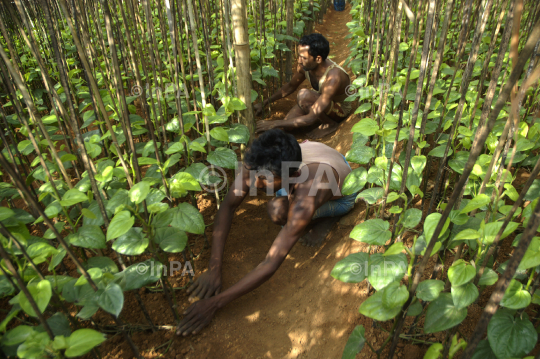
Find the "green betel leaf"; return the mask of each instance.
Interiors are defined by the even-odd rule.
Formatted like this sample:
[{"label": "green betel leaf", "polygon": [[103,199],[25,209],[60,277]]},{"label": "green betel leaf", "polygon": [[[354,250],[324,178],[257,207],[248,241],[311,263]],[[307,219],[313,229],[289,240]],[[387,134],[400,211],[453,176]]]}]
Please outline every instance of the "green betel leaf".
[{"label": "green betel leaf", "polygon": [[101,333],[92,329],[79,329],[72,333],[67,339],[68,347],[65,352],[65,356],[69,358],[83,355],[90,351],[91,349],[100,344],[106,340],[105,336]]},{"label": "green betel leaf", "polygon": [[[46,349],[52,342],[48,336],[46,332],[41,332],[35,331],[27,338],[28,339],[16,348],[16,355],[18,358],[25,359],[43,358],[46,353]],[[15,353],[12,354],[15,356]]]},{"label": "green betel leaf", "polygon": [[116,284],[117,282],[124,291],[128,291],[141,288],[149,284],[154,283],[160,279],[164,268],[163,264],[152,259],[129,266],[123,271],[114,275]]},{"label": "green betel leaf", "polygon": [[342,359],[355,359],[356,355],[361,352],[364,346],[366,341],[365,336],[365,328],[361,325],[357,325],[351,334],[346,344],[342,355]]},{"label": "green betel leaf", "polygon": [[460,214],[461,213],[467,213],[479,208],[483,207],[489,204],[490,202],[490,198],[488,195],[484,194],[480,194],[476,196],[461,210]]},{"label": "green betel leaf", "polygon": [[351,150],[347,152],[346,157],[346,161],[353,162],[359,164],[367,164],[373,158],[375,154],[374,150],[370,147],[364,146],[354,146]]},{"label": "green betel leaf", "polygon": [[382,170],[386,170],[387,169],[388,159],[384,156],[380,157],[377,157],[375,160],[375,166],[380,169]]},{"label": "green betel leaf", "polygon": [[464,229],[456,235],[453,239],[454,241],[463,240],[469,240],[476,239],[480,238],[480,234],[476,230],[472,229]]},{"label": "green betel leaf", "polygon": [[231,169],[235,169],[237,162],[237,156],[233,150],[227,148],[221,147],[210,153],[207,158],[208,162],[216,166]]},{"label": "green betel leaf", "polygon": [[355,110],[355,114],[363,113],[371,109],[371,104],[369,103],[364,103]]},{"label": "green betel leaf", "polygon": [[459,210],[452,210],[450,213],[449,217],[451,222],[457,225],[464,225],[468,222],[469,218],[470,217],[466,214],[461,214]]},{"label": "green betel leaf", "polygon": [[18,325],[18,326],[8,331],[2,338],[1,344],[4,346],[10,346],[19,344],[25,341],[30,335],[34,333],[33,327],[25,325]]},{"label": "green betel leaf", "polygon": [[76,316],[81,319],[83,320],[87,320],[91,318],[99,309],[99,306],[95,304],[91,303],[84,305],[83,307]]},{"label": "green betel leaf", "polygon": [[426,312],[426,315],[424,327],[424,332],[427,334],[443,331],[451,328],[461,323],[467,317],[467,309],[463,308],[459,309],[455,307],[450,293],[441,293],[437,299],[430,303]]},{"label": "green betel leaf", "polygon": [[374,319],[378,321],[386,321],[391,319],[398,315],[401,310],[401,306],[397,306],[391,309],[386,309],[383,305],[383,291],[378,291],[363,302],[359,308],[359,312],[364,315],[370,318]]},{"label": "green betel leaf", "polygon": [[530,352],[535,346],[537,341],[538,335],[533,325],[530,321],[528,316],[525,312],[522,315],[514,316],[513,312],[505,309],[499,309],[493,316],[488,325],[487,335],[490,346],[498,359],[515,358],[521,358]]},{"label": "green betel leaf", "polygon": [[114,261],[111,258],[103,256],[98,256],[90,258],[89,258],[86,264],[87,269],[94,268],[98,268],[104,273],[109,273],[114,274],[118,272],[118,268]]},{"label": "green betel leaf", "polygon": [[497,357],[493,352],[488,341],[489,340],[482,340],[480,342],[476,348],[474,353],[471,359],[497,359]]},{"label": "green betel leaf", "polygon": [[0,207],[0,221],[2,221],[11,217],[15,215],[15,212],[12,210],[6,207]]},{"label": "green betel leaf", "polygon": [[183,251],[187,243],[188,239],[186,233],[175,228],[171,227],[162,227],[156,229],[154,240],[165,252],[172,253],[178,253]]},{"label": "green betel leaf", "polygon": [[39,264],[45,262],[47,258],[57,253],[59,251],[52,246],[46,243],[42,242],[37,242],[30,245],[27,249],[27,253],[33,260],[35,264]]},{"label": "green betel leaf", "polygon": [[368,204],[375,204],[378,200],[382,198],[384,194],[384,189],[380,187],[372,187],[374,188],[370,188],[363,191],[357,196],[356,200],[361,199],[365,200]]},{"label": "green betel leaf", "polygon": [[114,283],[109,283],[102,293],[98,296],[97,300],[97,304],[104,310],[109,313],[117,317],[122,310],[124,302],[124,297],[123,292],[121,288],[118,284]]},{"label": "green betel leaf", "polygon": [[[31,283],[27,285],[27,288],[37,305],[40,312],[43,313],[49,303],[52,296],[52,290],[51,283],[46,279],[41,281],[38,283]],[[20,292],[19,297],[19,304],[25,313],[34,317],[38,317],[24,293]]]},{"label": "green betel leaf", "polygon": [[425,280],[419,283],[416,293],[416,297],[424,301],[432,301],[438,298],[441,292],[444,288],[444,282],[440,280],[431,279]]},{"label": "green betel leaf", "polygon": [[413,299],[414,301],[409,307],[407,311],[407,316],[417,316],[421,314],[423,310],[422,304],[417,300]]},{"label": "green betel leaf", "polygon": [[403,216],[403,221],[402,223],[405,228],[413,228],[417,226],[419,224],[422,217],[422,211],[418,209],[412,208],[406,210]]},{"label": "green betel leaf", "polygon": [[475,277],[476,273],[475,268],[471,265],[470,265],[462,259],[458,259],[448,270],[448,277],[453,286],[460,286],[465,284],[470,281]]},{"label": "green betel leaf", "polygon": [[388,256],[398,254],[402,252],[405,248],[405,245],[402,243],[404,242],[397,242],[393,244],[383,253],[383,256]]},{"label": "green betel leaf", "polygon": [[381,291],[383,295],[382,302],[383,305],[386,309],[391,310],[396,307],[402,307],[409,297],[409,293],[406,286],[400,285],[398,281],[391,283]]},{"label": "green betel leaf", "polygon": [[366,243],[370,244],[383,245],[391,238],[391,232],[388,230],[390,226],[388,222],[381,219],[372,219],[356,225],[350,234],[350,237],[356,240]]},{"label": "green betel leaf", "polygon": [[196,178],[193,177],[193,175],[187,172],[180,172],[176,174],[172,177],[171,184],[171,188],[174,184],[179,183],[182,187],[182,188],[188,191],[200,191],[202,190],[200,185]]},{"label": "green betel leaf", "polygon": [[228,142],[229,138],[227,131],[221,127],[216,127],[211,130],[210,131],[210,135],[215,139],[224,142]]},{"label": "green betel leaf", "polygon": [[518,270],[524,270],[535,267],[540,265],[540,237],[534,237],[531,242],[522,260],[519,265]]},{"label": "green betel leaf", "polygon": [[[446,144],[444,144],[437,147],[430,151],[428,155],[431,156],[441,158],[443,157],[446,149]],[[448,151],[447,157],[451,155],[452,155],[453,151],[451,148]]]},{"label": "green betel leaf", "polygon": [[[427,243],[429,243],[430,242],[432,238],[439,221],[442,217],[442,214],[438,213],[432,213],[426,217],[424,224],[424,235],[426,239]],[[451,220],[447,219],[439,235],[439,239],[443,236],[447,229]]]},{"label": "green betel leaf", "polygon": [[536,304],[540,304],[540,289],[536,289],[533,295],[532,299],[532,303]]},{"label": "green betel leaf", "polygon": [[402,305],[396,305],[393,307],[387,307],[383,304],[384,296],[388,297],[385,291],[390,290],[388,287],[383,289],[376,292],[363,302],[358,311],[367,317],[383,322],[391,319],[398,315],[401,310]]},{"label": "green betel leaf", "polygon": [[[356,133],[360,133],[368,137],[374,135],[379,128],[379,127],[376,121],[370,118],[364,118],[357,123],[352,127],[351,132]],[[367,108],[366,110],[371,108],[371,104],[367,104]]]},{"label": "green betel leaf", "polygon": [[133,186],[128,192],[129,196],[130,199],[133,203],[138,204],[144,201],[150,192],[150,185],[149,183],[145,181],[141,181]]},{"label": "green betel leaf", "polygon": [[105,237],[100,227],[96,225],[84,225],[78,229],[77,233],[68,236],[67,238],[70,244],[80,247],[92,249],[106,249],[106,244]]},{"label": "green betel leaf", "polygon": [[116,251],[121,254],[128,255],[138,255],[142,254],[149,245],[149,241],[142,231],[142,228],[138,227],[132,227],[124,234],[118,237],[111,247]]},{"label": "green betel leaf", "polygon": [[540,197],[540,179],[535,179],[529,188],[529,189],[524,197],[525,202],[526,201],[532,201]]},{"label": "green betel leaf", "polygon": [[[390,192],[387,197],[387,202],[385,203],[391,203],[400,198],[400,195],[395,192]],[[400,211],[396,213],[401,213],[402,209],[402,208],[395,206],[400,209]]]},{"label": "green betel leaf", "polygon": [[332,277],[345,283],[360,283],[367,277],[368,273],[369,254],[361,252],[351,254],[337,263],[334,267],[331,272]]},{"label": "green betel leaf", "polygon": [[69,190],[62,196],[62,201],[61,199],[60,204],[64,207],[68,207],[81,202],[88,200],[87,196],[83,193],[78,190],[74,188]]},{"label": "green betel leaf", "polygon": [[228,141],[234,143],[238,143],[247,144],[249,141],[250,135],[249,130],[246,125],[238,124],[232,128],[228,130]]},{"label": "green betel leaf", "polygon": [[[502,227],[503,222],[492,222],[485,225],[483,232],[483,240],[484,244],[489,245],[493,243],[497,234]],[[509,222],[502,235],[500,239],[503,239],[514,232],[518,227],[520,223],[513,222]]]},{"label": "green betel leaf", "polygon": [[531,296],[528,291],[523,289],[522,283],[514,279],[512,279],[502,299],[500,304],[504,307],[510,309],[521,309],[527,307],[531,302]]},{"label": "green betel leaf", "polygon": [[384,288],[389,284],[395,281],[399,281],[405,275],[407,268],[407,257],[401,253],[396,255],[384,256],[380,253],[375,253],[370,256],[369,266],[368,279],[371,284],[376,290],[380,290]]},{"label": "green betel leaf", "polygon": [[426,165],[427,159],[425,156],[415,156],[411,158],[411,165],[415,173],[419,175],[421,175]]},{"label": "green betel leaf", "polygon": [[87,218],[96,220],[97,218],[95,214],[90,210],[86,208],[83,208],[81,212],[83,216]]},{"label": "green betel leaf", "polygon": [[494,284],[498,281],[499,277],[495,271],[489,268],[485,268],[483,273],[478,283],[481,286],[489,286]]},{"label": "green betel leaf", "polygon": [[429,348],[423,358],[424,359],[437,359],[441,358],[442,354],[443,346],[441,343],[433,343]]},{"label": "green betel leaf", "polygon": [[341,192],[343,196],[351,195],[351,194],[359,192],[365,185],[367,181],[367,171],[364,167],[359,167],[348,174],[344,181],[343,188],[342,186]]},{"label": "green betel leaf", "polygon": [[131,216],[130,211],[121,211],[114,216],[110,223],[108,228],[106,237],[107,241],[117,238],[122,235],[126,233],[133,225],[135,221],[135,218]]},{"label": "green betel leaf", "polygon": [[478,289],[476,287],[473,283],[470,282],[461,286],[451,286],[451,293],[454,304],[457,309],[465,308],[474,302],[479,295]]},{"label": "green betel leaf", "polygon": [[191,205],[187,203],[181,203],[179,206],[173,209],[174,213],[171,225],[183,231],[195,234],[200,234],[204,233],[205,226],[203,218],[200,212],[196,208]]}]

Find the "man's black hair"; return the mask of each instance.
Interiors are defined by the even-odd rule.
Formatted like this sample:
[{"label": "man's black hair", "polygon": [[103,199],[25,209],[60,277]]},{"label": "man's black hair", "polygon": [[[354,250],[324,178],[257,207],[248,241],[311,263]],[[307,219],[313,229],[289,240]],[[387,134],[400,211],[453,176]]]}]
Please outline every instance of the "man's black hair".
[{"label": "man's black hair", "polygon": [[329,43],[327,39],[321,34],[317,33],[311,33],[313,34],[303,36],[298,43],[303,46],[309,46],[308,53],[315,58],[320,55],[323,61],[327,58],[330,51]]},{"label": "man's black hair", "polygon": [[282,162],[301,162],[302,158],[301,149],[297,141],[293,135],[286,133],[279,129],[273,129],[265,132],[253,142],[246,152],[244,159],[245,164],[252,170],[268,170],[277,176],[282,177],[286,175],[290,176],[298,170],[298,166],[289,167],[288,173],[283,173]]}]

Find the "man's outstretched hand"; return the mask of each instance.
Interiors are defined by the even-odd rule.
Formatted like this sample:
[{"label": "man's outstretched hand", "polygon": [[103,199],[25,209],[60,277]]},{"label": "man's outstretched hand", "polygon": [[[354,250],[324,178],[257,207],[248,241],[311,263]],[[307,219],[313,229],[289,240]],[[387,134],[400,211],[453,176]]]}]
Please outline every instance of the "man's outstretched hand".
[{"label": "man's outstretched hand", "polygon": [[215,299],[211,298],[198,301],[190,306],[184,313],[185,316],[179,324],[177,328],[176,334],[186,336],[190,334],[197,334],[202,329],[209,324],[218,308],[217,307]]},{"label": "man's outstretched hand", "polygon": [[254,105],[253,106],[253,111],[255,116],[261,116],[263,111],[263,108],[262,103],[258,103]]},{"label": "man's outstretched hand", "polygon": [[256,127],[255,132],[258,133],[264,132],[272,129],[277,127],[277,122],[279,121],[270,121],[260,120],[256,122]]},{"label": "man's outstretched hand", "polygon": [[190,299],[197,297],[201,299],[206,299],[211,297],[220,293],[221,289],[221,275],[218,271],[209,269],[209,270],[200,275],[198,279],[187,289],[187,293],[190,294]]}]

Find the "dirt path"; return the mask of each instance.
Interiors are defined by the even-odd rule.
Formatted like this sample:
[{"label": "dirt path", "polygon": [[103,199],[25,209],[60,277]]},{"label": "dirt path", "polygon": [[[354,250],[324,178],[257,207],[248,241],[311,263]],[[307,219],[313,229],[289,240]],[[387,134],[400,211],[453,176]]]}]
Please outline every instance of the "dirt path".
[{"label": "dirt path", "polygon": [[[355,326],[362,321],[356,309],[366,296],[366,283],[358,285],[342,284],[329,275],[335,263],[350,253],[352,248],[359,249],[347,236],[363,206],[357,205],[355,211],[342,220],[342,224],[335,228],[320,249],[309,249],[298,244],[293,249],[281,267],[269,281],[256,290],[230,304],[218,313],[210,326],[193,343],[191,338],[177,340],[181,354],[187,350],[185,358],[339,358],[350,333]],[[269,220],[266,214],[266,198],[249,199],[238,209],[229,235],[224,257],[223,280],[225,289],[235,283],[262,261],[280,228]],[[345,25],[351,18],[348,7],[344,12],[329,11],[322,24],[316,25],[316,32],[322,33],[330,42],[332,59],[339,64],[343,64],[348,55],[347,39],[348,29]],[[350,129],[357,120],[351,118],[335,133],[322,141],[345,154],[350,146],[352,138]],[[294,104],[295,95],[279,101],[273,109],[273,117],[283,117]],[[309,86],[306,80],[302,88]]]},{"label": "dirt path", "polygon": [[[367,297],[367,284],[344,284],[332,278],[330,273],[336,263],[351,253],[367,250],[367,246],[352,240],[348,236],[353,226],[364,219],[364,204],[357,204],[353,211],[341,219],[319,249],[307,248],[297,244],[272,278],[256,290],[231,303],[217,313],[212,323],[197,336],[184,338],[175,336],[172,331],[152,333],[144,332],[133,333],[133,337],[145,358],[155,357],[200,359],[205,358],[340,358],[349,335],[357,324],[365,325],[371,343],[380,345],[386,336],[382,330],[372,329],[372,321],[358,313],[358,307]],[[266,213],[267,197],[247,199],[236,211],[225,249],[223,269],[223,288],[228,288],[257,266],[265,257],[280,228],[270,221]],[[330,8],[322,23],[315,26],[315,30],[326,36],[330,43],[332,59],[342,66],[349,53],[346,23],[351,20],[349,3],[344,11],[339,13]],[[154,322],[159,325],[170,325],[174,321],[163,296],[140,291]],[[360,118],[352,115],[336,132],[320,141],[345,154],[352,143],[351,127]],[[102,352],[108,358],[131,358],[130,350],[118,334],[103,345]],[[145,323],[144,319],[133,297],[126,297],[125,309],[122,314],[129,323]],[[199,208],[205,217],[205,223],[212,223],[216,205],[210,195],[199,200]],[[295,94],[273,105],[271,118],[282,118],[294,104]],[[207,249],[195,263],[196,275],[207,268],[209,253]],[[185,291],[177,291],[177,297],[181,310],[189,305]],[[415,346],[408,346],[406,358],[421,358],[421,352]],[[170,279],[176,287],[186,284],[186,278],[176,276]],[[367,358],[372,357],[367,348],[358,357]],[[211,239],[211,225],[207,230],[207,234]],[[309,87],[306,81],[301,88]],[[298,133],[299,140],[304,138]]]}]

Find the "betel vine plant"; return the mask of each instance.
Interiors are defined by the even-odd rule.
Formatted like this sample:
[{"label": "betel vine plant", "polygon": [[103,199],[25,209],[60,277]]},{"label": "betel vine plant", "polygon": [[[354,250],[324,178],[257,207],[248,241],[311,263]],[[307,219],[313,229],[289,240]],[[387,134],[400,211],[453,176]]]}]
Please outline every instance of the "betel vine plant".
[{"label": "betel vine plant", "polygon": [[[349,161],[368,166],[354,169],[345,181],[343,194],[359,193],[357,199],[366,202],[366,218],[350,232],[351,238],[370,245],[367,252],[353,253],[335,265],[331,276],[346,283],[359,283],[367,279],[373,291],[360,305],[359,312],[377,322],[393,321],[386,339],[379,348],[373,347],[363,325],[354,329],[344,349],[343,358],[353,358],[367,345],[376,356],[392,358],[400,340],[431,345],[424,358],[503,358],[524,358],[537,345],[539,324],[536,304],[540,304],[540,237],[536,236],[540,222],[539,139],[538,97],[540,26],[536,6],[510,1],[480,1],[477,6],[468,1],[429,1],[418,1],[413,12],[405,2],[381,1],[353,3],[353,21],[348,24],[351,34],[351,67],[358,76],[353,82],[360,90],[348,99],[361,101],[356,113],[371,113],[370,117],[359,120],[353,127],[353,143],[346,157]],[[459,326],[467,317],[467,307],[476,302],[488,286],[493,290],[472,335],[465,339],[459,331]],[[499,262],[497,254],[503,240],[512,241],[513,250],[507,261]],[[529,173],[526,183],[515,183],[519,173]],[[431,276],[425,271],[428,261],[436,262]],[[442,343],[433,340],[433,333],[444,333]],[[429,184],[432,173],[436,173],[435,180]]]},{"label": "betel vine plant", "polygon": [[[137,359],[142,357],[130,334],[137,330],[171,330],[178,321],[176,290],[183,290],[163,275],[171,256],[180,254],[185,262],[196,258],[194,243],[204,239],[207,225],[197,207],[197,196],[203,195],[201,186],[216,188],[222,180],[212,174],[213,165],[234,170],[238,157],[236,147],[248,144],[253,126],[238,115],[250,105],[240,100],[237,82],[252,80],[239,78],[237,54],[233,46],[234,13],[230,0],[152,0],[132,1],[74,0],[18,0],[0,3],[0,143],[1,199],[0,216],[0,295],[11,307],[0,324],[0,350],[4,355],[24,358],[75,357],[90,352],[93,357],[100,358],[98,347],[110,332],[122,334]],[[247,3],[251,68],[257,91],[251,91],[251,102],[287,79],[286,65],[290,64],[294,42],[324,14],[328,1],[253,0]],[[138,291],[142,287],[167,298],[172,325],[155,326]],[[123,322],[124,297],[129,294],[134,296],[145,319],[144,324]],[[99,311],[109,316],[111,325],[101,326],[93,320]],[[214,190],[218,206],[223,192]]]}]

